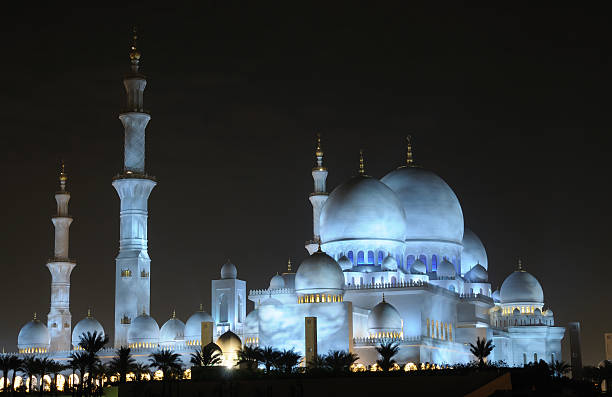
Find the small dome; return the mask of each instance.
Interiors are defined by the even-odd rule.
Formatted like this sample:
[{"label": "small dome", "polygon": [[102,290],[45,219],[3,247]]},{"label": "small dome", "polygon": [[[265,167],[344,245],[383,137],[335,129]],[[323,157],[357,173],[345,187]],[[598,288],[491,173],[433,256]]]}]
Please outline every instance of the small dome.
[{"label": "small dome", "polygon": [[228,260],[222,267],[221,270],[221,278],[224,279],[236,279],[237,277],[237,269],[235,265],[233,264]]},{"label": "small dome", "polygon": [[350,179],[333,190],[324,204],[320,218],[320,235],[323,243],[338,241],[366,239],[404,241],[406,230],[406,218],[399,199],[391,189],[375,178],[359,175]]},{"label": "small dome", "polygon": [[259,332],[259,322],[258,311],[259,310],[255,309],[248,314],[245,319],[245,324],[244,333],[247,334],[258,334]]},{"label": "small dome", "polygon": [[491,297],[494,301],[495,303],[499,303],[501,301],[500,294],[499,290],[495,290],[492,294]]},{"label": "small dome", "polygon": [[513,315],[520,315],[520,310],[518,308],[514,308],[513,313]]},{"label": "small dome", "polygon": [[187,321],[185,327],[184,335],[186,341],[201,341],[201,334],[202,330],[201,325],[202,322],[214,322],[212,317],[208,313],[204,311],[201,304],[200,310],[191,315]]},{"label": "small dome", "polygon": [[402,324],[401,316],[396,308],[392,305],[386,302],[383,296],[383,301],[376,305],[370,312],[368,316],[368,329],[370,334],[375,334],[379,332],[401,332]]},{"label": "small dome", "polygon": [[397,260],[392,256],[390,254],[383,260],[382,265],[382,269],[384,270],[388,270],[393,271],[397,270],[398,266]]},{"label": "small dome", "polygon": [[278,300],[274,298],[270,297],[259,304],[261,305],[259,306],[275,306],[282,305],[282,303]]},{"label": "small dome", "polygon": [[185,324],[180,320],[176,318],[173,313],[173,317],[168,320],[161,328],[160,333],[160,343],[168,343],[182,341],[184,340],[185,328]]},{"label": "small dome", "polygon": [[25,324],[21,329],[18,335],[18,350],[27,349],[40,349],[44,351],[48,351],[50,344],[50,335],[48,329],[41,321],[34,317],[34,319]]},{"label": "small dome", "polygon": [[132,322],[128,329],[127,339],[129,345],[137,343],[146,343],[155,344],[159,343],[160,332],[157,322],[150,316],[144,313],[132,320]]},{"label": "small dome", "polygon": [[542,313],[540,309],[541,308],[536,308],[534,311],[534,315],[541,315]]},{"label": "small dome", "polygon": [[338,263],[343,271],[351,269],[353,266],[351,262],[347,257],[343,255],[343,256],[339,258]]},{"label": "small dome", "polygon": [[322,293],[329,292],[338,293],[342,292],[344,285],[344,275],[338,263],[331,257],[320,250],[303,260],[297,271],[295,283],[297,292],[301,294]]},{"label": "small dome", "polygon": [[468,271],[465,275],[466,279],[471,282],[476,283],[486,283],[488,280],[488,273],[486,269],[481,265],[480,264],[476,264],[475,266]]},{"label": "small dome", "polygon": [[269,285],[269,290],[280,289],[286,288],[285,287],[285,282],[283,277],[277,273],[276,275],[271,278]]},{"label": "small dome", "polygon": [[405,213],[406,219],[410,221],[406,229],[406,240],[440,240],[461,243],[463,238],[464,228],[464,222],[462,210],[458,199],[453,191],[444,180],[434,173],[420,167],[401,167],[389,173],[380,180],[395,192],[401,203]]},{"label": "small dome", "polygon": [[419,259],[418,259],[414,261],[410,267],[410,273],[413,274],[426,274],[427,272],[427,268],[424,262],[423,262]]},{"label": "small dome", "polygon": [[92,334],[95,332],[103,337],[105,336],[104,330],[102,326],[96,319],[92,317],[90,312],[88,312],[88,315],[77,323],[74,328],[72,334],[72,346],[77,347],[83,334],[91,333]]},{"label": "small dome", "polygon": [[517,270],[510,274],[503,282],[500,291],[501,303],[505,304],[510,303],[534,303],[543,304],[544,300],[543,291],[541,285],[535,277],[529,273],[523,270]]},{"label": "small dome", "polygon": [[437,265],[437,267],[436,274],[438,278],[443,279],[449,279],[455,278],[456,274],[456,271],[454,266],[448,259],[444,258],[441,263]]},{"label": "small dome", "polygon": [[235,352],[238,352],[242,347],[242,343],[240,339],[236,334],[231,331],[227,331],[217,339],[216,343],[224,354]]},{"label": "small dome", "polygon": [[553,311],[551,309],[547,309],[549,310],[546,310],[546,316],[551,317],[554,315]]},{"label": "small dome", "polygon": [[461,258],[461,265],[463,269],[469,269],[478,264],[482,265],[486,269],[488,269],[488,257],[484,245],[475,233],[469,229],[465,228],[462,242],[463,248]]}]

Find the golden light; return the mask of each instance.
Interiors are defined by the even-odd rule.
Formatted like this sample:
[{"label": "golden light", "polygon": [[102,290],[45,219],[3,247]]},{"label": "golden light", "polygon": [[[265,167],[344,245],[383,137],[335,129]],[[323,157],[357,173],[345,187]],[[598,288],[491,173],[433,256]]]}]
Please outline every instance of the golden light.
[{"label": "golden light", "polygon": [[418,370],[417,366],[414,363],[410,362],[404,366],[404,371],[408,372],[409,371],[413,371]]}]

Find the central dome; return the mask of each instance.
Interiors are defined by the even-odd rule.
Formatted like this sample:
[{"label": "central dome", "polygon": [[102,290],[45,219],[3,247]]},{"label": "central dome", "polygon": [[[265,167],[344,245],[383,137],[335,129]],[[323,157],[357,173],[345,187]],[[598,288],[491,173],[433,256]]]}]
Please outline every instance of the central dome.
[{"label": "central dome", "polygon": [[350,179],[333,190],[323,207],[320,219],[320,231],[322,242],[327,243],[337,241],[361,239],[374,239],[404,241],[406,229],[406,219],[402,205],[393,191],[377,179],[360,175]]},{"label": "central dome", "polygon": [[419,167],[403,167],[389,173],[380,180],[395,192],[399,198],[409,224],[406,230],[406,240],[420,240],[427,239],[449,241],[461,244],[463,238],[464,226],[463,213],[458,199],[453,191],[444,180],[434,173]]},{"label": "central dome", "polygon": [[532,303],[543,304],[544,301],[543,290],[540,284],[536,278],[528,272],[519,269],[515,271],[506,278],[502,284],[500,291],[500,299],[502,304],[515,303]]},{"label": "central dome", "polygon": [[331,257],[323,252],[319,250],[308,257],[302,262],[297,271],[295,281],[295,290],[300,294],[322,293],[329,292],[338,293],[342,292],[344,285],[344,275],[338,263]]}]

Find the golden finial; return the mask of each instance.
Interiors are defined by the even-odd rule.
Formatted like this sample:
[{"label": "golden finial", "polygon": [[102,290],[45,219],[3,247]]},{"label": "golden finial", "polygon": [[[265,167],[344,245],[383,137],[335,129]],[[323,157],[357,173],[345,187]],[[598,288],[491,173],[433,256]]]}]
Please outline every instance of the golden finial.
[{"label": "golden finial", "polygon": [[35,311],[33,314],[33,321],[37,321],[37,314]]},{"label": "golden finial", "polygon": [[412,150],[412,143],[411,145],[412,136],[408,134],[406,138],[407,142],[407,148],[406,165],[410,167],[414,166],[414,162]]},{"label": "golden finial", "polygon": [[65,171],[65,164],[63,160],[61,163],[61,168],[59,178],[61,191],[65,191],[66,181],[67,183],[68,178],[67,174]]},{"label": "golden finial", "polygon": [[91,318],[92,317],[91,312],[91,308],[88,308],[87,313],[87,318]]},{"label": "golden finial", "polygon": [[316,166],[313,168],[316,170],[323,171],[327,169],[323,166],[323,157],[324,153],[321,146],[321,136],[320,132],[317,132],[317,142],[315,154],[316,160]]},{"label": "golden finial", "polygon": [[177,318],[176,317],[176,313],[175,309],[173,309],[172,316],[173,319]]},{"label": "golden finial", "polygon": [[203,305],[201,302],[199,306],[199,311],[201,312],[205,311],[203,309]]},{"label": "golden finial", "polygon": [[518,262],[518,271],[524,271],[522,265],[522,261],[519,257]]},{"label": "golden finial", "polygon": [[290,274],[292,270],[292,265],[290,257],[288,260],[287,269],[287,270]]},{"label": "golden finial", "polygon": [[132,66],[132,71],[134,72],[138,72],[138,70],[139,66],[138,66],[141,55],[137,48],[137,39],[138,41],[137,29],[135,25],[133,28],[132,44],[131,45],[129,54]]},{"label": "golden finial", "polygon": [[360,149],[360,153],[359,168],[359,174],[361,175],[365,175],[365,167],[364,162],[363,149]]}]

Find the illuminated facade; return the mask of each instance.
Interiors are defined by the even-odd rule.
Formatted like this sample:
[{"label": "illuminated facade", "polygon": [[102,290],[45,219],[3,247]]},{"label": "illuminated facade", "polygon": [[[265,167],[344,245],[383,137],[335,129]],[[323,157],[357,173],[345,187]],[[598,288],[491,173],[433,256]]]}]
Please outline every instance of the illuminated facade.
[{"label": "illuminated facade", "polygon": [[[478,237],[464,226],[463,213],[458,198],[442,178],[415,164],[409,140],[406,164],[378,179],[367,175],[363,153],[360,158],[358,174],[328,192],[326,187],[327,169],[319,136],[312,173],[314,189],[309,198],[313,211],[313,237],[304,245],[308,253],[294,272],[290,261],[285,272],[271,276],[268,288],[247,291],[246,281],[239,279],[237,266],[229,262],[221,266],[220,279],[212,280],[211,315],[201,306],[184,323],[173,314],[162,326],[150,315],[150,283],[151,269],[147,239],[148,197],[157,182],[145,173],[145,128],[151,116],[144,112],[142,95],[147,81],[139,71],[140,54],[133,45],[130,55],[133,70],[123,79],[128,99],[126,111],[119,116],[125,130],[124,169],[112,182],[121,200],[119,253],[116,259],[114,346],[130,346],[139,360],[146,360],[150,352],[161,347],[171,348],[182,356],[187,365],[192,350],[202,345],[202,323],[212,323],[212,339],[225,346],[224,365],[231,365],[241,343],[287,349],[306,354],[305,318],[316,318],[316,351],[349,350],[357,353],[363,366],[374,364],[377,358],[375,347],[383,341],[394,340],[401,346],[397,362],[448,364],[473,360],[467,345],[480,337],[493,339],[495,346],[491,359],[517,366],[538,359],[552,360],[560,358],[564,328],[555,326],[552,310],[546,308],[542,289],[538,281],[521,267],[507,277],[499,291],[492,292],[488,277],[488,260],[485,248]],[[61,298],[53,299],[47,326],[35,318],[21,329],[18,339],[18,352],[49,352],[53,357],[66,358],[78,345],[79,337],[86,332],[104,333],[104,327],[90,315],[77,323],[70,339],[69,276],[74,263],[68,260],[68,194],[62,186],[58,201],[55,259],[49,264],[66,263],[66,280],[53,279],[52,289]],[[247,313],[247,299],[253,302],[255,309]],[[108,348],[104,355],[111,358],[114,350]],[[64,333],[55,332],[60,320]]]}]

